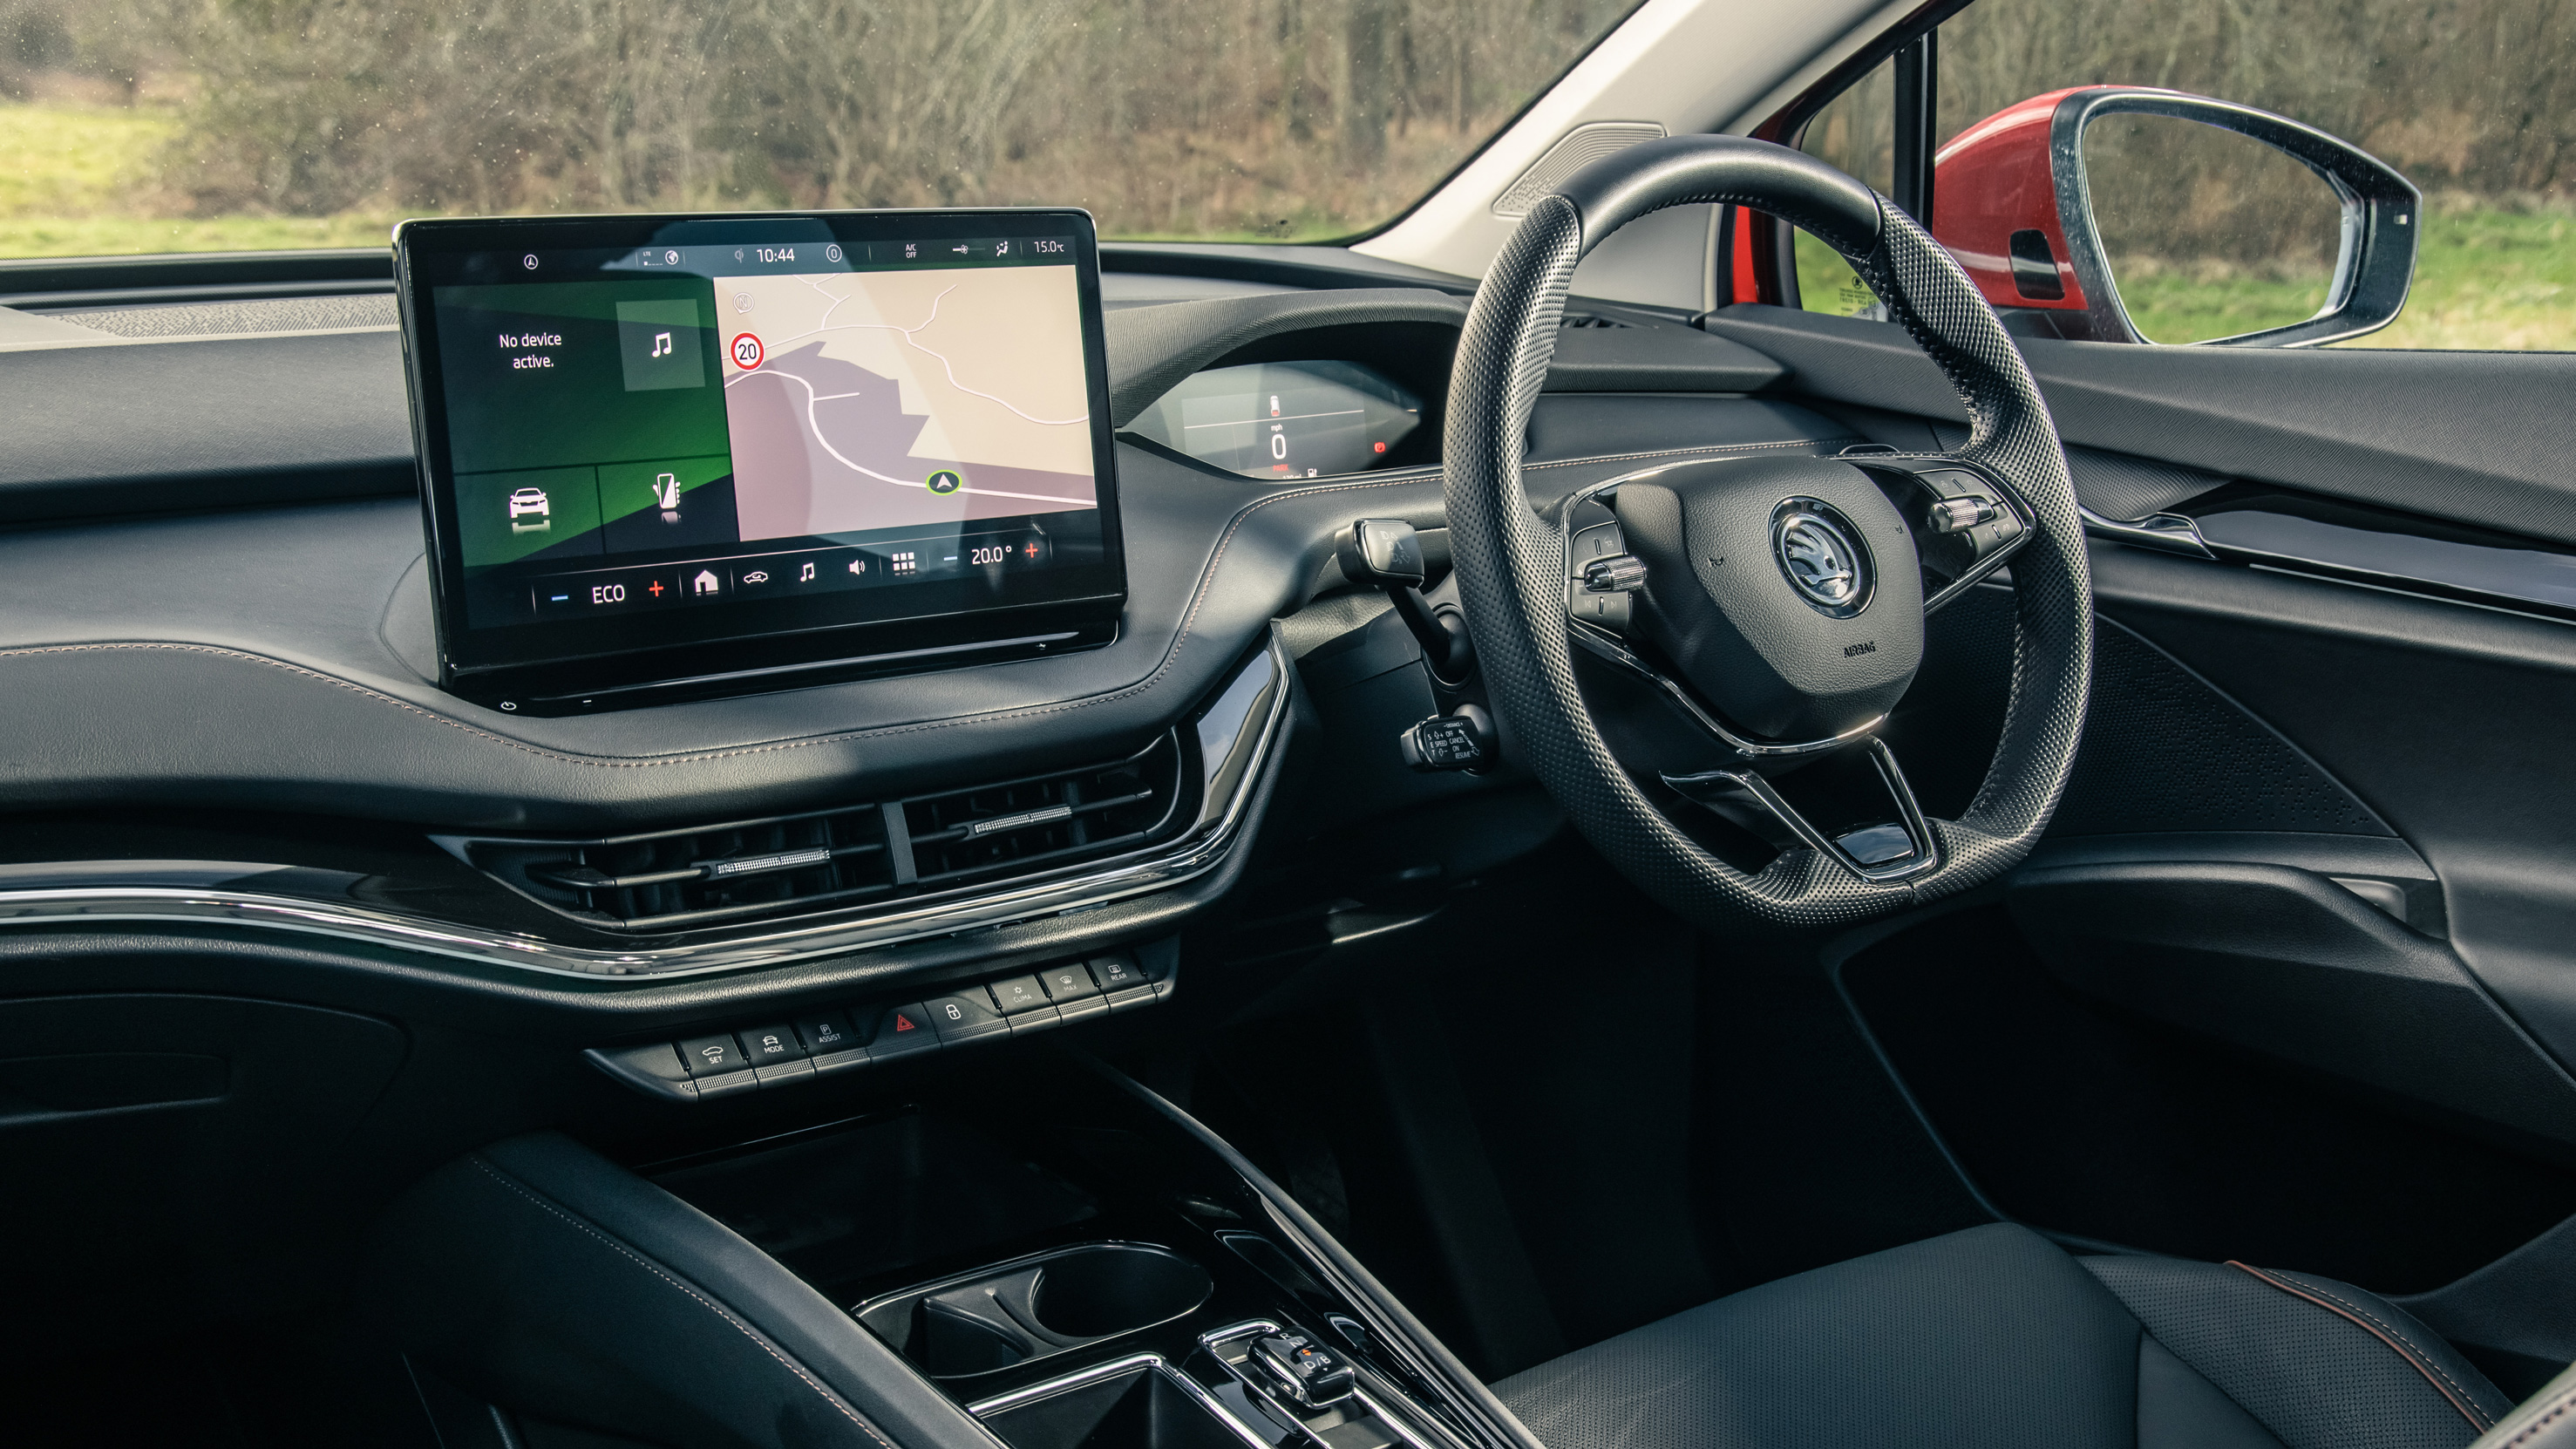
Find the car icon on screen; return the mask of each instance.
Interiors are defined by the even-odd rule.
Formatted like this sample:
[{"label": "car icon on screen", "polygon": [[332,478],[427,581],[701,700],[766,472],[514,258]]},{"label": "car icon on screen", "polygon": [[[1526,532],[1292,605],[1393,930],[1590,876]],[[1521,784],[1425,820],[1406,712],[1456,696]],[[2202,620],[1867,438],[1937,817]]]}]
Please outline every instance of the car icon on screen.
[{"label": "car icon on screen", "polygon": [[521,488],[511,493],[507,501],[509,517],[514,520],[526,515],[550,516],[549,501],[544,491],[536,488]]}]

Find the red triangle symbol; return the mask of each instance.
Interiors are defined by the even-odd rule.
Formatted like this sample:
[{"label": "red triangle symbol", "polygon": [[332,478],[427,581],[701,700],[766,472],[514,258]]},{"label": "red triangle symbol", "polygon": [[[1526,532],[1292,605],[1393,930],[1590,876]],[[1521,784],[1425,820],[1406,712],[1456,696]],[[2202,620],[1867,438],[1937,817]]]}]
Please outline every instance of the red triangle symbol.
[{"label": "red triangle symbol", "polygon": [[916,1029],[915,1025],[899,1012],[895,1014],[896,1029],[898,1032]]}]

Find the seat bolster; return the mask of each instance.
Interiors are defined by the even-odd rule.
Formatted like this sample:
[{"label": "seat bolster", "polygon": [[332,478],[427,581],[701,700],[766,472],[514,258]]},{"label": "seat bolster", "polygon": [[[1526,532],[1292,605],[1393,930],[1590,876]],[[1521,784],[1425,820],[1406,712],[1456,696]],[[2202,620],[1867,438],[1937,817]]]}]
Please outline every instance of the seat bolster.
[{"label": "seat bolster", "polygon": [[2061,1250],[2023,1227],[1999,1224],[1959,1232],[1761,1285],[1586,1348],[1495,1384],[1494,1391],[1549,1449],[1781,1449],[1788,1445],[1885,1446],[1894,1449],[2128,1449],[2136,1443],[2137,1323]]},{"label": "seat bolster", "polygon": [[2147,1333],[2139,1334],[2137,1449],[2283,1449],[2282,1443],[2254,1417]]},{"label": "seat bolster", "polygon": [[2511,1403],[2446,1342],[2378,1296],[2333,1280],[2252,1268],[2140,1256],[2080,1259],[2162,1346],[2245,1410],[2288,1449],[2456,1449],[2475,1440]]}]

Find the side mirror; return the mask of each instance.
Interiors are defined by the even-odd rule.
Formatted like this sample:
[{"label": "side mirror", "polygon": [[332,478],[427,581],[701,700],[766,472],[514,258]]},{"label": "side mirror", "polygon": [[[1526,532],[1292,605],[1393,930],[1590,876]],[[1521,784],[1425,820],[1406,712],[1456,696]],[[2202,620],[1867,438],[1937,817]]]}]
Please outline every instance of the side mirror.
[{"label": "side mirror", "polygon": [[1933,235],[1949,249],[2013,330],[2078,340],[2307,347],[2373,332],[2398,316],[2411,284],[2422,217],[2420,193],[2403,176],[2374,157],[2324,132],[2260,110],[2171,90],[2094,85],[2036,95],[1965,129],[1935,156]]}]

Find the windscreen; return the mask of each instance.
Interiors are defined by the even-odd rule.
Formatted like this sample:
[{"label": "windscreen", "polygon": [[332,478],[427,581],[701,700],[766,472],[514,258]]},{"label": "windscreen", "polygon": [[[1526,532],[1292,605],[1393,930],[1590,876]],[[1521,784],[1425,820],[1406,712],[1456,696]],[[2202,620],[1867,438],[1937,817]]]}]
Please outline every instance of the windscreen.
[{"label": "windscreen", "polygon": [[580,0],[371,0],[365,4],[0,0],[0,257],[381,245],[401,217],[884,207],[1083,206],[1111,237],[1291,241],[1348,237],[1393,220],[1473,154],[1623,18],[1636,0],[732,0],[609,6]]}]

